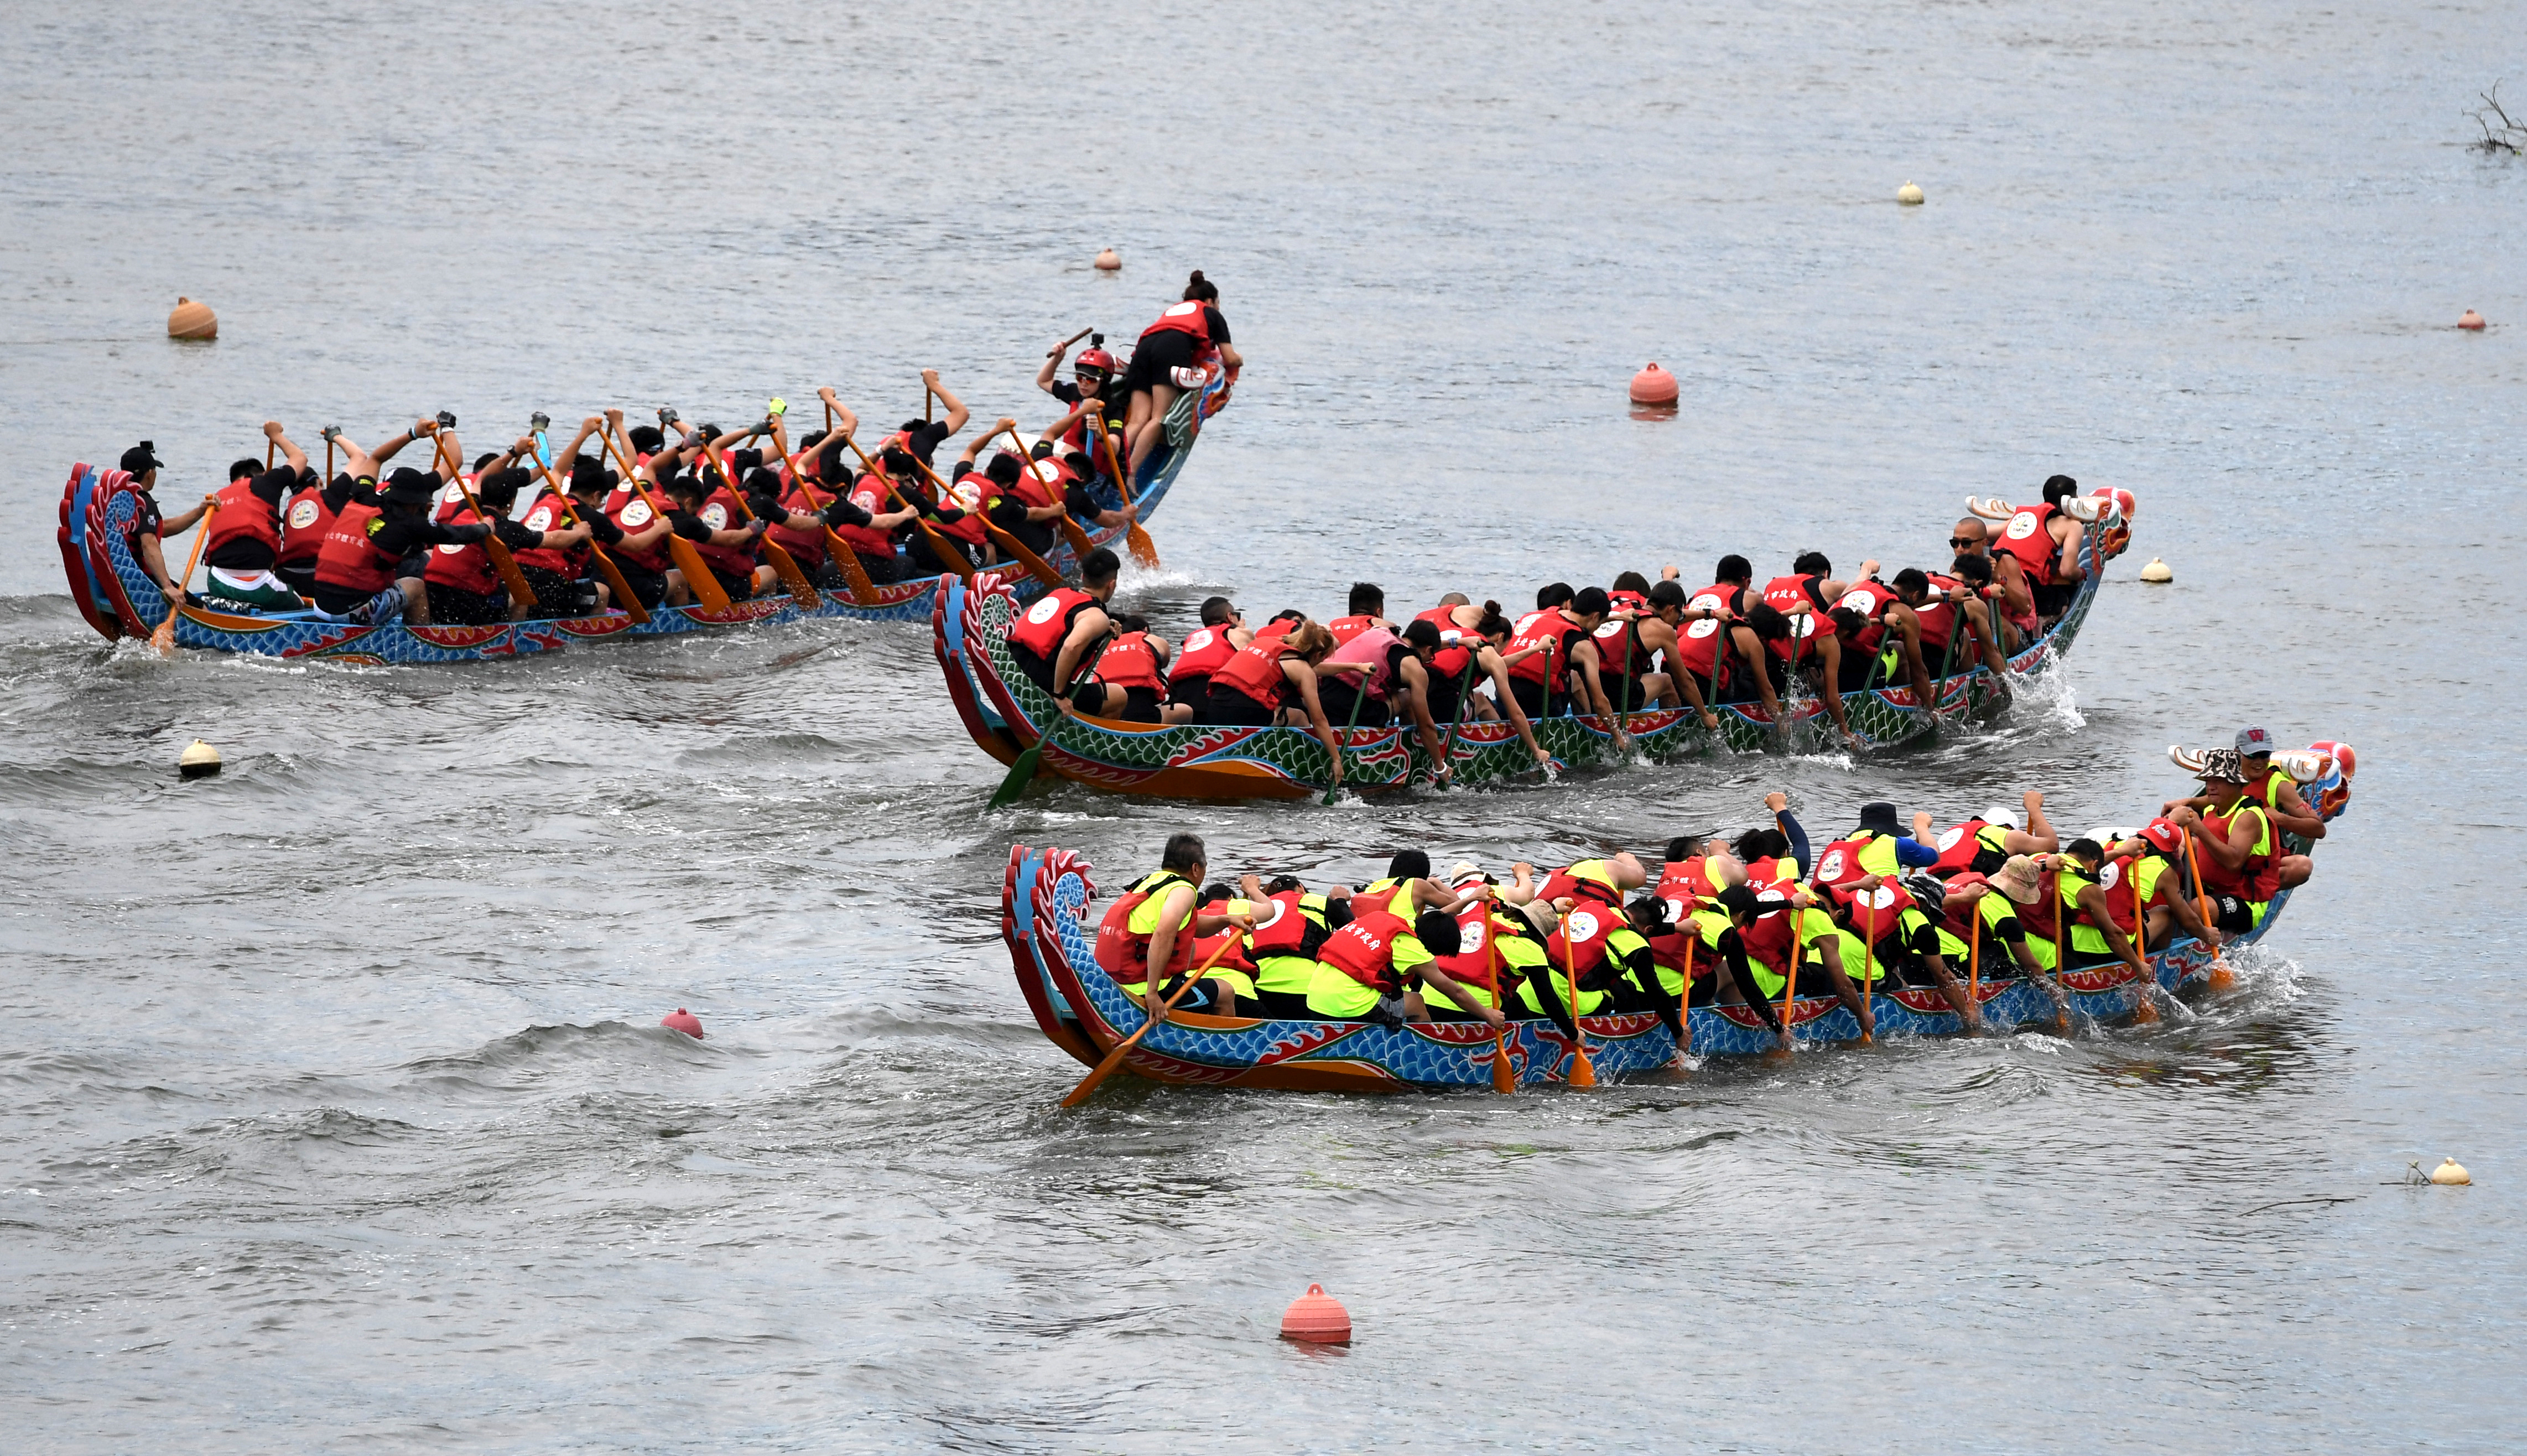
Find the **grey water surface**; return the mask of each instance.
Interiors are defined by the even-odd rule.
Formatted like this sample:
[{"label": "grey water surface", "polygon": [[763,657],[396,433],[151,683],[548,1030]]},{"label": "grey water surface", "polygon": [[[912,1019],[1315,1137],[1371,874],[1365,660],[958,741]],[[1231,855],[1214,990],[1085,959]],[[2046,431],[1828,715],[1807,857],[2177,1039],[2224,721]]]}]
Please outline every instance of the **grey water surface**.
[{"label": "grey water surface", "polygon": [[[2527,162],[2466,151],[2474,92],[2527,69],[2516,6],[2072,4],[1011,8],[341,4],[0,7],[0,416],[11,436],[0,538],[0,1429],[9,1451],[1713,1449],[1760,1452],[2514,1449],[2520,1423],[2520,734],[2515,687]],[[52,535],[68,468],[157,441],[175,509],[275,419],[372,440],[445,406],[470,443],[612,404],[733,421],[829,383],[872,420],[910,413],[929,364],[984,418],[1047,419],[1034,364],[1082,326],[1128,340],[1197,267],[1215,279],[1249,370],[1152,527],[1165,569],[1127,574],[1125,599],[1179,627],[1207,594],[1331,616],[1363,576],[1414,610],[1453,588],[1521,605],[1537,584],[1718,557],[1934,563],[1966,493],[2025,496],[2055,470],[2137,493],[2137,533],[2074,651],[1998,723],[1915,752],[1642,766],[1545,788],[1314,806],[1173,806],[1059,788],[987,813],[997,769],[960,733],[921,628],[825,623],[467,667],[387,670],[109,648],[72,610]],[[2154,1027],[1820,1053],[1597,1090],[1361,1100],[1114,1086],[1078,1114],[1054,1109],[1080,1070],[1032,1028],[998,936],[998,885],[1012,841],[1082,848],[1113,889],[1191,825],[1220,866],[1364,879],[1395,849],[1542,862],[1753,820],[1776,786],[1823,832],[1879,796],[1952,817],[2036,786],[2071,828],[2135,819],[2186,786],[2162,753],[2254,723],[2361,750],[2352,807],[2236,993]],[[1350,1306],[1360,1342],[1326,1355],[1275,1340],[1280,1309],[1314,1280]],[[1675,416],[1633,418],[1623,384],[1652,358],[1683,381]],[[216,344],[162,337],[180,291],[220,310]],[[174,757],[196,735],[228,754],[223,778],[180,786]],[[2455,1155],[2477,1187],[2407,1189],[2407,1163]],[[710,1028],[698,1044],[655,1025],[681,1006]]]}]

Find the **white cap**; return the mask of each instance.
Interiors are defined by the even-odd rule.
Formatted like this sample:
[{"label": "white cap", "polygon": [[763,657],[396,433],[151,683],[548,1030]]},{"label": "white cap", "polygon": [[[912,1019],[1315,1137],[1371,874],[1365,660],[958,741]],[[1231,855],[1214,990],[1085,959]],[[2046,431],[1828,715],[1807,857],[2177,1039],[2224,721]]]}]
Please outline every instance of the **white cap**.
[{"label": "white cap", "polygon": [[1987,822],[2001,825],[2014,830],[2022,827],[2018,813],[2004,806],[1994,806],[1984,810],[1980,816]]}]

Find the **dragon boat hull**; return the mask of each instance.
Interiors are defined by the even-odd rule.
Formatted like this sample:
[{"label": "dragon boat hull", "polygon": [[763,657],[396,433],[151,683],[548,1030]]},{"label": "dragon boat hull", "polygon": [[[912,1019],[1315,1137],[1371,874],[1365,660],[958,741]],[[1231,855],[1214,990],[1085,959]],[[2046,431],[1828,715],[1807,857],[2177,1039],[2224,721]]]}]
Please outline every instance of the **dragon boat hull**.
[{"label": "dragon boat hull", "polygon": [[[1124,1068],[1164,1083],[1315,1091],[1370,1092],[1492,1087],[1494,1059],[1506,1056],[1521,1085],[1566,1081],[1572,1061],[1570,1040],[1549,1020],[1514,1020],[1500,1037],[1478,1023],[1436,1023],[1390,1030],[1368,1023],[1232,1018],[1179,1014],[1147,1032],[1125,1055]],[[1091,864],[1070,851],[1013,846],[1004,885],[1004,932],[1022,996],[1045,1036],[1075,1059],[1090,1066],[1142,1027],[1146,1014],[1096,962]],[[1653,1071],[1675,1063],[1680,1050],[1694,1057],[1762,1055],[1778,1045],[1760,1014],[1745,1006],[1706,1005],[1687,1011],[1685,1048],[1654,1012],[1580,1017],[1591,1065],[1601,1078]],[[2061,980],[2074,1020],[2114,1025],[2132,1018],[2148,989],[2141,977],[2118,964],[2065,972]],[[1877,992],[1873,1009],[1879,1039],[1955,1035],[1963,1021],[1936,989],[1901,987]],[[1986,1035],[2059,1025],[2055,1004],[2043,984],[2015,977],[1981,982],[1976,1000]],[[2223,953],[2196,940],[2181,939],[2147,959],[2157,989],[2171,994],[2208,982]],[[1858,1042],[1858,1019],[1835,998],[1794,998],[1789,1016],[1795,1041],[1817,1045]],[[2330,820],[2347,802],[2347,776],[2338,762],[2308,794]],[[2254,929],[2230,946],[2257,943],[2276,923],[2293,891],[2283,891]]]},{"label": "dragon boat hull", "polygon": [[[1063,714],[1010,657],[1005,640],[1021,600],[1011,592],[950,583],[936,598],[933,646],[957,713],[978,746],[1004,764],[1041,741],[1041,771],[1114,792],[1191,800],[1321,797],[1331,782],[1331,756],[1311,730],[1286,727],[1144,725]],[[1635,754],[1663,762],[1710,751],[1758,752],[1777,745],[1829,744],[1834,736],[1822,699],[1788,701],[1779,722],[1757,702],[1720,706],[1718,732],[1704,729],[1690,711],[1663,709],[1624,714]],[[1908,685],[1845,694],[1842,701],[1855,736],[1870,748],[1892,748],[1932,737],[1943,721],[1974,716],[2006,701],[1987,668],[1981,666],[1949,675],[1934,714]],[[1433,762],[1409,724],[1341,731],[1344,787],[1367,794],[1435,783]],[[1512,724],[1495,722],[1463,724],[1448,743],[1453,784],[1460,786],[1520,780],[1537,768]],[[1564,768],[1618,762],[1612,724],[1594,714],[1550,717],[1532,723],[1538,744]],[[2013,673],[2029,673],[2068,650],[2093,603],[2102,574],[2088,575],[2054,628],[2008,660]]]},{"label": "dragon boat hull", "polygon": [[[289,658],[327,659],[367,664],[439,663],[515,657],[573,646],[823,619],[892,622],[934,620],[942,586],[963,584],[944,574],[876,586],[877,603],[862,606],[846,591],[819,592],[815,608],[803,608],[785,592],[739,602],[715,613],[697,604],[652,607],[645,625],[617,609],[575,618],[541,618],[483,626],[363,625],[314,612],[265,614],[216,609],[197,598],[177,615],[178,646]],[[75,464],[63,496],[59,536],[71,595],[88,623],[108,640],[148,636],[167,614],[168,601],[131,551],[129,530],[139,514],[138,489],[123,470]],[[1190,438],[1180,446],[1162,444],[1145,464],[1134,494],[1144,521],[1164,497],[1190,454]],[[1002,563],[976,571],[975,588],[1014,599],[1030,598],[1042,588],[1020,565]],[[1045,559],[1060,574],[1076,577],[1076,554],[1058,539]],[[1111,546],[1127,533],[1120,527],[1082,527],[1095,546]]]}]

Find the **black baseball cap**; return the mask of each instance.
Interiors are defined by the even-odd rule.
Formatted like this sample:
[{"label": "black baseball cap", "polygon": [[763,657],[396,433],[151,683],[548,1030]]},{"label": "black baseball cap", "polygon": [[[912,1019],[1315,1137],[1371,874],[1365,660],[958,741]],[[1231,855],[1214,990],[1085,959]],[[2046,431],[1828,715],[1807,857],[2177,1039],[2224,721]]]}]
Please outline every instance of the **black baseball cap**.
[{"label": "black baseball cap", "polygon": [[120,458],[120,468],[135,477],[161,467],[163,463],[154,455],[154,442],[144,441],[125,451]]}]

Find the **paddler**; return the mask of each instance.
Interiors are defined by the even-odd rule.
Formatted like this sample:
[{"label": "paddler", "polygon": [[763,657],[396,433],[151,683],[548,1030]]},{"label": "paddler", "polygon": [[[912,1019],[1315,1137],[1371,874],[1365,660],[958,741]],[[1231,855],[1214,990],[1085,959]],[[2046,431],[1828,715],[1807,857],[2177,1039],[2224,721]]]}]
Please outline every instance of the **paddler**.
[{"label": "paddler", "polygon": [[[202,502],[174,517],[164,517],[153,494],[161,463],[154,453],[154,442],[145,441],[123,452],[118,465],[130,477],[138,494],[137,510],[126,533],[127,546],[171,604],[186,599],[182,584],[175,582],[167,569],[163,547],[163,538],[181,534],[201,518],[213,497],[204,496]],[[251,469],[255,462],[244,461]]]},{"label": "paddler", "polygon": [[[1452,593],[1442,598],[1442,604],[1418,616],[1438,630],[1441,646],[1429,662],[1430,707],[1434,719],[1451,723],[1498,720],[1505,714],[1539,766],[1550,766],[1552,755],[1537,743],[1532,728],[1510,684],[1506,649],[1514,629],[1496,600],[1474,607],[1463,594]],[[1490,697],[1478,691],[1483,682],[1493,687]]]},{"label": "paddler", "polygon": [[1970,873],[1989,875],[2011,857],[2053,854],[2059,849],[2058,836],[2043,814],[2043,793],[2031,790],[2022,795],[2025,828],[2021,830],[2021,816],[1998,805],[1962,820],[1937,836],[1932,845],[1938,857],[1930,867],[1933,874],[1944,877]]},{"label": "paddler", "polygon": [[2184,858],[2187,830],[2173,819],[2162,815],[2141,828],[2137,836],[2109,849],[2121,858],[2120,873],[2130,881],[2133,896],[2140,908],[2143,949],[2154,953],[2172,943],[2179,931],[2207,945],[2218,945],[2218,936],[2202,919],[2196,885]]},{"label": "paddler", "polygon": [[[1706,639],[1717,635],[1717,605],[1696,612],[1689,604],[1680,584],[1671,578],[1650,586],[1645,597],[1647,614],[1637,617],[1631,626],[1643,654],[1656,653],[1666,671],[1655,676],[1666,685],[1667,696],[1690,707],[1706,730],[1717,730],[1720,725],[1712,704],[1706,702],[1707,670],[1699,677],[1683,665],[1688,657],[1680,632],[1689,632],[1695,620],[1713,623],[1705,632]],[[1693,659],[1707,664],[1708,653],[1692,653]]]},{"label": "paddler", "polygon": [[[2326,837],[2326,825],[2321,815],[2303,800],[2291,773],[2274,766],[2272,760],[2275,745],[2272,735],[2260,726],[2241,728],[2234,743],[2247,779],[2248,795],[2266,809],[2276,829],[2312,841]],[[2284,856],[2280,882],[2285,889],[2306,880],[2305,856]],[[2295,877],[2293,860],[2301,861]]]},{"label": "paddler", "polygon": [[[733,493],[720,483],[715,470],[707,476],[697,471],[677,471],[665,479],[665,490],[671,524],[676,534],[691,543],[706,567],[732,601],[748,599],[776,580],[773,568],[757,562],[753,551],[765,528],[760,520],[740,521]],[[658,471],[661,462],[673,462],[683,450],[698,448],[701,436],[689,436],[685,443],[654,458],[645,469]]]},{"label": "paddler", "polygon": [[1437,964],[1472,998],[1471,1006],[1438,989],[1424,990],[1422,1001],[1433,1021],[1481,1021],[1483,1009],[1502,1009],[1503,985],[1544,965],[1544,948],[1529,919],[1517,906],[1532,894],[1531,866],[1522,863],[1513,866],[1522,898],[1516,902],[1493,892],[1497,881],[1470,862],[1460,861],[1449,872],[1446,889],[1458,906],[1459,949],[1457,955],[1439,958]]},{"label": "paddler", "polygon": [[2192,840],[2202,882],[2213,898],[2213,924],[2221,931],[2242,935],[2259,925],[2282,886],[2278,857],[2281,846],[2267,810],[2247,795],[2246,773],[2234,748],[2206,753],[2200,775],[2205,795],[2173,808],[2167,816],[2185,828]]},{"label": "paddler", "polygon": [[1972,870],[1947,881],[1949,888],[1939,928],[1940,955],[1951,964],[1969,964],[1982,979],[1995,980],[2022,973],[2032,977],[2042,976],[2050,967],[2049,954],[2039,954],[2031,944],[2027,928],[2016,908],[2037,904],[2042,891],[2037,861],[2023,854],[2007,856],[1986,874]]},{"label": "paddler", "polygon": [[[1301,618],[1284,632],[1260,634],[1213,672],[1205,722],[1215,725],[1312,726],[1329,755],[1331,782],[1338,787],[1343,777],[1341,744],[1318,697],[1316,667],[1331,650],[1332,638],[1320,624]],[[1110,563],[1112,552],[1100,550]]]},{"label": "paddler", "polygon": [[[513,602],[485,546],[448,544],[436,546],[424,571],[433,622],[445,625],[485,625],[525,619],[538,605],[534,598]],[[518,496],[533,479],[526,470],[508,462],[534,445],[530,438],[490,462],[473,489],[474,497],[489,514],[491,531],[510,551],[558,550],[587,543],[592,534],[585,522],[561,529],[538,531],[508,518]],[[450,518],[447,525],[460,526],[483,522],[469,504]]]},{"label": "paddler", "polygon": [[2026,575],[2039,626],[2048,626],[2066,610],[2084,576],[2080,559],[2086,520],[2094,519],[2095,504],[2079,500],[2075,479],[2058,473],[2044,482],[2041,504],[2019,506],[2001,529],[1991,554],[2013,556]]},{"label": "paddler", "polygon": [[431,624],[425,569],[435,547],[474,545],[491,534],[489,524],[447,525],[431,520],[431,501],[450,474],[443,459],[429,473],[399,467],[382,485],[377,475],[382,464],[414,441],[435,436],[439,427],[434,420],[422,420],[410,431],[388,440],[374,457],[337,431],[334,441],[346,451],[344,468],[328,487],[326,500],[335,519],[319,553],[316,575],[316,606],[333,616],[373,626],[402,619],[419,626]]},{"label": "paddler", "polygon": [[[1199,913],[1200,884],[1207,872],[1207,852],[1200,837],[1180,832],[1166,841],[1160,868],[1137,881],[1108,910],[1099,929],[1096,952],[1098,962],[1126,995],[1141,1004],[1154,1020],[1164,1021],[1166,1001],[1201,962],[1195,959],[1194,941],[1233,925],[1252,930],[1251,915]],[[1232,979],[1206,976],[1200,995],[1180,1008],[1232,1014],[1237,987]]]},{"label": "paddler", "polygon": [[[2004,640],[2001,649],[2010,652],[2040,635],[2042,628],[2036,611],[2033,586],[2017,556],[1993,550],[1988,524],[1971,515],[1956,522],[1949,540],[1955,553],[1950,572],[1976,590],[1999,623]],[[1968,563],[1981,562],[1980,570]]]},{"label": "paddler", "polygon": [[1333,930],[1349,922],[1351,891],[1338,885],[1322,893],[1310,892],[1296,876],[1282,875],[1265,884],[1250,873],[1241,880],[1243,898],[1253,909],[1249,953],[1254,965],[1254,1014],[1268,1019],[1307,1019],[1311,1014],[1306,1001],[1320,949]]},{"label": "paddler", "polygon": [[262,611],[303,610],[304,601],[273,572],[283,550],[281,503],[318,481],[302,450],[288,440],[279,422],[266,422],[262,429],[268,441],[279,446],[286,463],[240,480],[232,469],[232,481],[212,498],[217,502],[201,551],[207,568],[207,596],[231,606]]},{"label": "paddler", "polygon": [[[1440,649],[1439,629],[1425,621],[1411,622],[1400,636],[1382,619],[1372,614],[1326,655],[1319,669],[1318,695],[1326,717],[1365,727],[1382,727],[1402,714],[1410,720],[1441,785],[1450,783],[1453,775],[1430,705],[1432,660]],[[1336,669],[1350,669],[1350,676],[1335,676]]]},{"label": "paddler", "polygon": [[1325,624],[1338,649],[1349,645],[1356,637],[1372,630],[1382,630],[1392,635],[1399,629],[1384,617],[1385,602],[1382,588],[1372,582],[1355,582],[1349,590],[1346,614]]},{"label": "paddler", "polygon": [[[1816,671],[1815,681],[1832,723],[1846,739],[1852,735],[1839,688],[1839,644],[1829,613],[1849,585],[1831,577],[1831,561],[1821,552],[1804,551],[1794,559],[1791,574],[1770,580],[1760,592],[1762,602],[1781,614],[1791,629],[1785,638],[1768,640],[1768,646],[1789,673]],[[1862,579],[1874,574],[1878,563],[1866,560],[1861,567]]]},{"label": "paddler", "polygon": [[1097,715],[1132,722],[1174,725],[1192,721],[1191,709],[1164,701],[1169,647],[1164,639],[1151,635],[1149,622],[1137,613],[1123,613],[1112,617],[1116,632],[1097,660],[1092,679],[1106,690]]},{"label": "paddler", "polygon": [[1253,635],[1244,626],[1244,618],[1230,598],[1215,596],[1205,599],[1200,609],[1201,626],[1187,634],[1169,667],[1168,702],[1186,707],[1188,721],[1206,723],[1212,678],[1220,666],[1252,641]]},{"label": "paddler", "polygon": [[1111,550],[1100,547],[1080,564],[1082,589],[1057,588],[1042,595],[1013,619],[1006,641],[1021,671],[1067,714],[1079,710],[1073,699],[1085,697],[1084,711],[1105,717],[1109,695],[1116,709],[1125,705],[1126,694],[1109,692],[1088,674],[1098,647],[1115,631],[1106,607],[1114,594],[1120,563]]},{"label": "paddler", "polygon": [[1307,997],[1311,1015],[1324,1019],[1371,1021],[1396,1030],[1406,1021],[1428,1022],[1432,1017],[1417,986],[1430,988],[1458,1008],[1472,1008],[1482,1022],[1497,1027],[1506,1023],[1503,1014],[1451,976],[1439,963],[1440,958],[1457,956],[1462,949],[1457,918],[1434,909],[1410,921],[1381,909],[1356,910],[1353,919],[1325,939]]},{"label": "paddler", "polygon": [[2140,930],[2140,920],[2131,879],[2116,866],[2110,874],[2102,845],[2085,836],[2068,844],[2053,860],[2061,910],[2068,917],[2065,969],[2075,969],[2120,962],[2144,980],[2151,974],[2131,937]]}]

